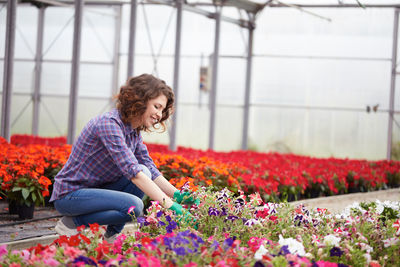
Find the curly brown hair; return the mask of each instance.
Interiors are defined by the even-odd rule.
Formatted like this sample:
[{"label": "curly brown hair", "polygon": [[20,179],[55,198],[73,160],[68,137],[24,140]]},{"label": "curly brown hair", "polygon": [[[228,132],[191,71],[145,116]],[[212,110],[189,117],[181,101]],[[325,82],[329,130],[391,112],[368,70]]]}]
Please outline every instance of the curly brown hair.
[{"label": "curly brown hair", "polygon": [[[148,101],[157,97],[163,94],[167,99],[167,103],[165,108],[162,112],[162,117],[158,123],[164,132],[166,129],[165,122],[173,112],[174,96],[173,90],[163,81],[149,74],[143,74],[138,76],[129,78],[125,85],[121,86],[119,94],[116,97],[116,106],[120,113],[123,123],[129,123],[140,118],[146,111]],[[145,126],[140,126],[137,130],[151,131]]]}]

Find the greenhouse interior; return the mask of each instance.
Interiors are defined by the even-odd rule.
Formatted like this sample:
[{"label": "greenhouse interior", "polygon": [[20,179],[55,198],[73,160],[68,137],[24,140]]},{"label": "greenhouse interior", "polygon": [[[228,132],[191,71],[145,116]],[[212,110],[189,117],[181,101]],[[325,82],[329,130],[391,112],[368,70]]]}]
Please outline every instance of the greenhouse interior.
[{"label": "greenhouse interior", "polygon": [[298,154],[319,157],[331,157],[376,160],[400,158],[400,143],[399,88],[397,64],[399,13],[400,1],[380,0],[259,0],[255,1],[233,0],[141,0],[88,0],[84,1],[52,0],[27,0],[23,1],[0,1],[0,80],[2,85],[1,124],[1,136],[8,140],[14,133],[51,137],[66,136],[70,144],[90,119],[114,107],[114,97],[128,77],[146,73],[155,75],[172,87],[177,98],[174,115],[167,131],[160,133],[144,134],[145,142],[168,145],[172,150],[179,146],[220,151],[247,150]]},{"label": "greenhouse interior", "polygon": [[57,266],[212,267],[287,267],[383,267],[400,266],[400,133],[399,24],[400,0],[0,0],[0,82],[1,86],[0,164],[0,267]]}]

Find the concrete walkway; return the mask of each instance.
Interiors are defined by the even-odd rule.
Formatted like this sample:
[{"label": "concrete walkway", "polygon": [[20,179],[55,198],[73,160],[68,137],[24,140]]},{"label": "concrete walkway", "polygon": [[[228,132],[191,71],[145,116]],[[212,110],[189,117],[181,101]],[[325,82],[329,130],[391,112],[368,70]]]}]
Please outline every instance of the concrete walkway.
[{"label": "concrete walkway", "polygon": [[[47,245],[59,237],[54,231],[54,227],[58,219],[57,218],[47,219],[47,220],[25,223],[5,227],[0,224],[0,238],[0,244],[7,244],[9,249],[24,249],[38,244]],[[308,208],[326,208],[333,213],[339,213],[344,210],[344,208],[356,202],[365,202],[378,200],[383,201],[387,200],[394,201],[400,201],[400,188],[395,189],[385,190],[364,193],[357,193],[342,195],[319,198],[290,202],[291,205],[297,205],[301,203],[305,204]],[[124,233],[128,234],[133,232],[137,229],[135,224],[127,224],[123,231]],[[23,233],[30,233],[35,232],[35,236],[31,237],[25,237]],[[54,209],[50,212],[57,213]],[[2,221],[4,226],[4,221]]]},{"label": "concrete walkway", "polygon": [[346,207],[356,202],[366,202],[378,200],[382,201],[382,202],[387,200],[392,201],[400,201],[400,191],[399,187],[394,189],[385,190],[363,193],[356,193],[319,198],[309,199],[292,202],[289,204],[296,205],[303,203],[306,207],[313,208],[324,208],[328,209],[331,213],[339,213],[343,211]]}]

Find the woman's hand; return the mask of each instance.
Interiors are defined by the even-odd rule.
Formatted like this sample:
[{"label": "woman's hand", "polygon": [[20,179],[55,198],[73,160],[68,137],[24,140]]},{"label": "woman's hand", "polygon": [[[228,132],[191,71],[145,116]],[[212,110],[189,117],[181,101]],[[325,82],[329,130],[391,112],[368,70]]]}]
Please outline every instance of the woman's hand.
[{"label": "woman's hand", "polygon": [[190,204],[188,205],[194,204],[199,205],[200,203],[200,201],[196,198],[193,196],[191,191],[186,191],[182,192],[178,190],[174,192],[173,198],[177,203],[182,204]]},{"label": "woman's hand", "polygon": [[189,223],[197,230],[198,226],[199,225],[195,223],[196,221],[196,220],[190,212],[186,209],[176,202],[175,201],[169,209],[173,211],[174,211],[178,218],[178,224],[183,220],[184,222]]}]

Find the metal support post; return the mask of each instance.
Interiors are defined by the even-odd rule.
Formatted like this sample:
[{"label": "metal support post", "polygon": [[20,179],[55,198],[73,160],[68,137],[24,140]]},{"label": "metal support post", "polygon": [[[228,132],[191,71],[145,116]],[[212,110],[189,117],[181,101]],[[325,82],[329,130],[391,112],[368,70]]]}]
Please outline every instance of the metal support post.
[{"label": "metal support post", "polygon": [[37,36],[37,40],[36,49],[34,79],[34,90],[32,98],[33,102],[33,108],[32,129],[32,135],[38,135],[39,116],[40,104],[40,92],[41,84],[42,62],[43,42],[44,24],[45,10],[45,6],[43,6],[38,9],[39,11],[38,15]]},{"label": "metal support post", "polygon": [[75,0],[74,4],[75,6],[74,26],[73,45],[72,57],[71,72],[71,83],[70,90],[69,109],[68,128],[67,143],[72,144],[74,140],[76,129],[77,106],[78,96],[79,77],[80,57],[81,39],[82,21],[84,0]]},{"label": "metal support post", "polygon": [[172,118],[172,124],[170,130],[170,142],[169,149],[175,152],[177,148],[176,141],[177,115],[178,107],[179,78],[180,64],[181,37],[182,15],[182,4],[183,6],[182,0],[176,0],[177,15],[176,24],[176,34],[175,32],[176,37],[175,44],[174,67],[174,71],[173,88],[175,96],[175,111]]},{"label": "metal support post", "polygon": [[130,26],[129,31],[128,55],[128,61],[127,74],[128,78],[134,75],[134,64],[135,44],[136,30],[137,10],[137,0],[131,0]]},{"label": "metal support post", "polygon": [[396,81],[396,77],[397,55],[398,40],[399,18],[399,9],[395,9],[394,17],[393,36],[392,56],[391,77],[390,97],[389,102],[389,119],[388,124],[387,155],[387,159],[390,160],[391,159],[392,145],[393,123],[394,109],[394,101]]},{"label": "metal support post", "polygon": [[117,5],[116,9],[116,13],[115,30],[113,60],[113,69],[111,91],[112,96],[113,94],[118,93],[119,83],[119,77],[120,51],[121,29],[121,11],[122,7]]},{"label": "metal support post", "polygon": [[[246,71],[245,92],[245,96],[244,107],[243,118],[242,141],[242,150],[247,150],[248,148],[248,138],[249,116],[250,99],[251,79],[252,68],[253,48],[253,44],[254,22],[254,18],[253,16],[251,20],[253,23],[252,28],[251,26],[248,30],[248,43],[247,60]],[[251,16],[250,13],[249,16]]]},{"label": "metal support post", "polygon": [[214,50],[212,64],[212,76],[210,98],[210,117],[209,140],[209,149],[214,149],[215,122],[216,120],[216,105],[217,91],[218,69],[219,51],[220,31],[221,17],[222,7],[217,6],[215,14],[215,31]]},{"label": "metal support post", "polygon": [[13,80],[13,72],[14,54],[15,42],[16,20],[16,15],[17,1],[8,1],[7,6],[6,33],[5,53],[4,60],[3,83],[2,102],[1,125],[1,135],[8,141],[10,141],[11,125],[10,113],[11,109],[11,103]]}]

